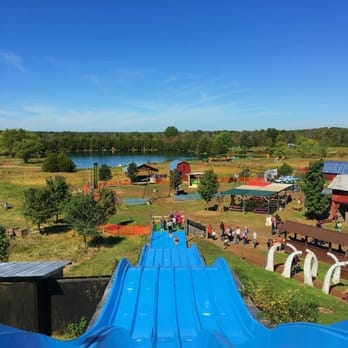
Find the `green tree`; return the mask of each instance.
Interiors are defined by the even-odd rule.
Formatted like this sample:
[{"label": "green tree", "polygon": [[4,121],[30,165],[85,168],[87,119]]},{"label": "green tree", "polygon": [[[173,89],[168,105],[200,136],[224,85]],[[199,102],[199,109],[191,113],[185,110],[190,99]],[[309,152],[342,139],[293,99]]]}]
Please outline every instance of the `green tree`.
[{"label": "green tree", "polygon": [[169,126],[165,129],[164,133],[166,137],[174,137],[178,136],[179,132],[177,128],[173,126]]},{"label": "green tree", "polygon": [[76,171],[76,167],[75,164],[69,157],[66,153],[60,152],[57,156],[57,160],[59,171],[60,172],[70,172],[68,173],[74,172]]},{"label": "green tree", "polygon": [[15,157],[17,145],[24,139],[26,138],[26,136],[27,132],[23,129],[7,129],[0,133],[0,144],[1,152],[5,155],[12,156],[10,157]]},{"label": "green tree", "polygon": [[28,220],[37,225],[39,231],[42,224],[48,222],[52,217],[54,213],[54,208],[52,203],[50,191],[46,188],[30,188],[24,192],[23,211],[24,215]]},{"label": "green tree", "polygon": [[169,186],[170,186],[169,191],[168,198],[170,195],[170,193],[172,189],[176,190],[182,183],[182,176],[180,172],[175,168],[175,169],[170,171]]},{"label": "green tree", "polygon": [[53,178],[47,178],[46,181],[47,188],[49,191],[52,207],[52,208],[55,213],[57,223],[59,220],[59,214],[67,200],[70,199],[69,187],[64,177],[60,176],[56,176]]},{"label": "green tree", "polygon": [[87,246],[87,238],[95,236],[99,234],[97,226],[101,224],[106,220],[105,213],[101,207],[97,203],[94,199],[92,194],[86,194],[80,193],[71,197],[70,201],[65,205],[64,211],[64,215],[66,220],[72,227],[75,230],[82,236],[84,242],[86,248]]},{"label": "green tree", "polygon": [[42,145],[40,138],[36,135],[31,133],[27,133],[25,138],[22,141],[18,142],[15,148],[16,153],[16,157],[22,158],[25,163],[27,163],[28,162],[30,158],[41,157]]},{"label": "green tree", "polygon": [[211,150],[213,154],[226,154],[233,144],[231,135],[227,132],[223,132],[219,133],[213,138],[211,146]]},{"label": "green tree", "polygon": [[310,163],[306,173],[300,183],[300,185],[305,197],[305,201],[304,203],[306,210],[306,216],[309,218],[320,218],[328,208],[328,197],[322,194],[325,182],[325,178],[323,174],[323,161],[318,161]]},{"label": "green tree", "polygon": [[202,176],[198,185],[198,192],[204,200],[206,203],[206,208],[208,211],[208,204],[214,197],[218,191],[218,187],[217,176],[210,168],[210,170],[206,170]]},{"label": "green tree", "polygon": [[104,213],[105,221],[102,222],[106,224],[108,217],[109,217],[115,214],[116,210],[116,199],[115,195],[113,191],[105,188],[104,188],[99,191],[99,198],[97,202],[97,205],[101,208]]},{"label": "green tree", "polygon": [[41,170],[44,172],[49,172],[53,173],[55,172],[59,172],[59,169],[57,161],[57,154],[55,153],[48,153],[44,159],[41,166]]},{"label": "green tree", "polygon": [[76,167],[74,163],[69,157],[68,155],[62,152],[60,153],[49,153],[44,159],[41,166],[42,171],[47,172],[72,172],[76,171]]},{"label": "green tree", "polygon": [[326,153],[326,149],[324,146],[320,145],[318,141],[314,139],[304,138],[306,137],[300,137],[298,140],[296,149],[302,158],[313,158],[317,157],[321,158],[325,157]]},{"label": "green tree", "polygon": [[138,174],[138,168],[135,162],[132,162],[128,165],[127,170],[127,175],[130,179],[133,182],[137,176]]},{"label": "green tree", "polygon": [[100,180],[104,181],[109,180],[112,178],[112,174],[110,169],[108,165],[104,164],[102,164],[99,170],[99,176]]},{"label": "green tree", "polygon": [[32,132],[28,132],[23,129],[7,129],[0,134],[0,146],[1,150],[4,154],[9,156],[14,157],[22,158],[26,164],[30,158],[40,157],[42,152],[43,144],[40,137],[36,134]]},{"label": "green tree", "polygon": [[210,142],[208,138],[209,137],[204,136],[198,139],[195,151],[197,155],[202,156],[202,155],[206,155],[210,152],[209,150],[210,146]]},{"label": "green tree", "polygon": [[291,175],[293,172],[293,168],[288,164],[284,162],[278,169],[278,176],[284,176]]},{"label": "green tree", "polygon": [[253,143],[252,139],[248,133],[243,131],[240,137],[240,145],[241,149],[243,152],[247,152],[253,145]]},{"label": "green tree", "polygon": [[276,140],[278,136],[279,131],[276,129],[272,128],[268,128],[265,133],[265,140],[267,145],[271,147],[275,146]]},{"label": "green tree", "polygon": [[288,152],[288,146],[285,142],[281,141],[277,141],[274,146],[269,149],[272,154],[276,156],[281,157],[285,156]]},{"label": "green tree", "polygon": [[0,262],[7,262],[9,259],[9,254],[10,242],[8,236],[7,236],[5,227],[1,226],[0,227]]}]

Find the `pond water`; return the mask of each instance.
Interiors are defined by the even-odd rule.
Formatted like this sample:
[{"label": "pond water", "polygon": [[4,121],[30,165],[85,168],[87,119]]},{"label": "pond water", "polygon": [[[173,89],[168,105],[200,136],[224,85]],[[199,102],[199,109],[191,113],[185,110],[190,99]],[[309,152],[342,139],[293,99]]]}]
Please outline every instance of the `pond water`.
[{"label": "pond water", "polygon": [[133,162],[139,165],[146,163],[162,163],[167,161],[178,160],[182,161],[187,160],[198,159],[194,154],[174,153],[140,153],[98,152],[84,152],[82,153],[73,153],[69,154],[70,159],[75,163],[77,169],[93,168],[94,163],[97,163],[99,167],[104,164],[110,167],[121,166],[127,166]]}]

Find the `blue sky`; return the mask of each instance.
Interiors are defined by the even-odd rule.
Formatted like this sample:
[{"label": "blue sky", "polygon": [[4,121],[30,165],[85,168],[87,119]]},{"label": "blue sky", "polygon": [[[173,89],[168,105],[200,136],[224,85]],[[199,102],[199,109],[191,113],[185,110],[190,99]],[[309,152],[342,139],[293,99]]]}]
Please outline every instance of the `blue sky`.
[{"label": "blue sky", "polygon": [[174,126],[181,130],[216,130],[299,129],[323,127],[348,127],[348,0],[157,0],[0,0],[0,129],[15,128],[37,131],[90,131],[141,132],[164,131],[167,126]]}]

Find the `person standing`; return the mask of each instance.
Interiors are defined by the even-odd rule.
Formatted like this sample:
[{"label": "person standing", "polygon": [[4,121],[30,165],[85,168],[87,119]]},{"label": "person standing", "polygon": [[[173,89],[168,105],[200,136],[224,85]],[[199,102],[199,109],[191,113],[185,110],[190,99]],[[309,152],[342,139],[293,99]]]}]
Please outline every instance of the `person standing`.
[{"label": "person standing", "polygon": [[255,230],[253,233],[253,247],[256,248],[258,244],[257,237],[257,233]]},{"label": "person standing", "polygon": [[172,237],[173,233],[173,221],[171,220],[170,219],[167,223],[167,225],[169,237]]},{"label": "person standing", "polygon": [[236,230],[235,234],[236,232],[236,238],[238,239],[238,243],[239,242],[241,238],[241,233],[240,228],[241,227],[237,226]]},{"label": "person standing", "polygon": [[219,226],[220,228],[220,236],[221,240],[223,240],[225,236],[225,225],[223,221],[221,221]]},{"label": "person standing", "polygon": [[166,221],[164,217],[162,216],[160,220],[161,230],[161,232],[164,232],[166,229]]},{"label": "person standing", "polygon": [[206,228],[207,238],[209,239],[213,237],[212,235],[213,229],[211,224],[209,224]]}]

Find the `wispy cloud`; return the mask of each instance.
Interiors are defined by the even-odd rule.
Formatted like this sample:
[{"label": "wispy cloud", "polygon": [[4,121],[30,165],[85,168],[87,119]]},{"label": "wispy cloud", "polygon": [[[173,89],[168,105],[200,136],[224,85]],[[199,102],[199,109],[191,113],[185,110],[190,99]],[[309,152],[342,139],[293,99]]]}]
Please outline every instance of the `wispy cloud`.
[{"label": "wispy cloud", "polygon": [[21,57],[20,57],[16,54],[10,51],[0,51],[0,61],[4,62],[12,66],[21,71],[24,71],[24,68]]},{"label": "wispy cloud", "polygon": [[97,87],[99,89],[101,89],[101,79],[99,75],[97,74],[86,74],[82,76],[82,79],[87,81],[91,83]]}]

